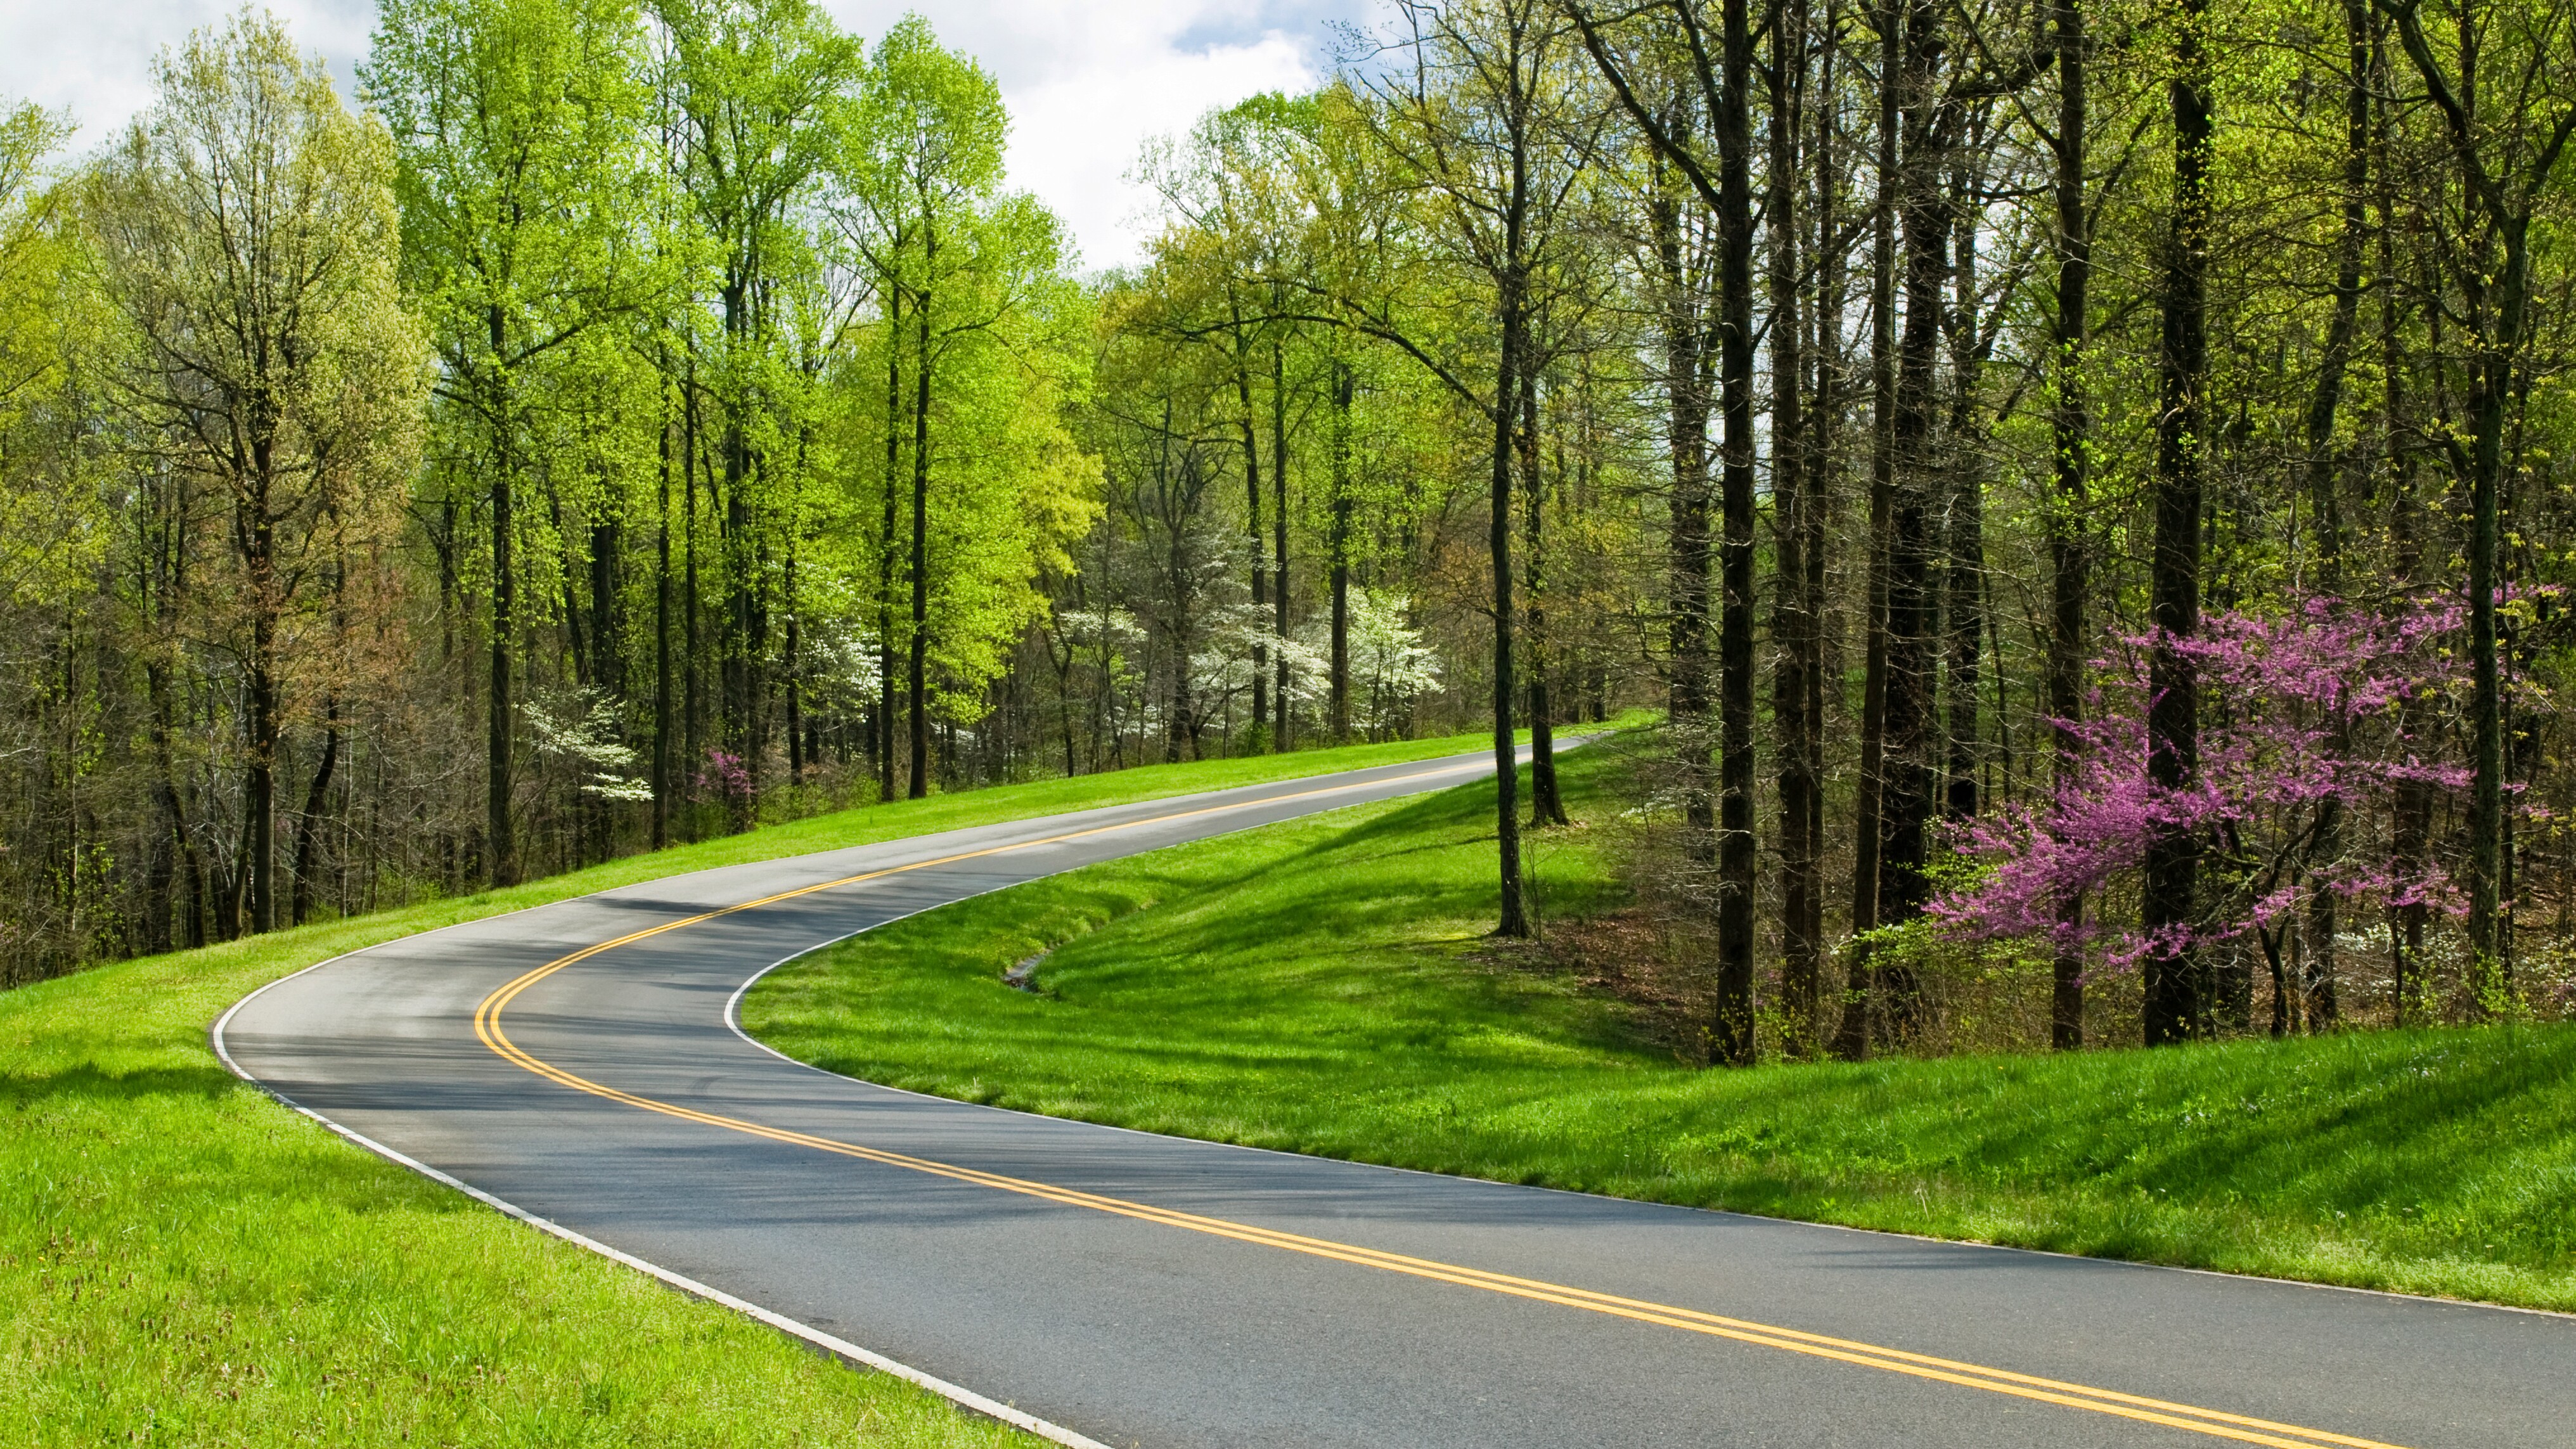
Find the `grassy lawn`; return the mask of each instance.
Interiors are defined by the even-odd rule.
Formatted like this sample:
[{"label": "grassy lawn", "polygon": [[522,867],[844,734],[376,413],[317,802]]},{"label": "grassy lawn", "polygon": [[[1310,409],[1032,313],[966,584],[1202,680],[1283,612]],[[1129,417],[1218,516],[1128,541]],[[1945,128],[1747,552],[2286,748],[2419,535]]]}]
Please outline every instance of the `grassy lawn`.
[{"label": "grassy lawn", "polygon": [[0,1427],[0,1443],[655,1445],[992,1445],[1033,1442],[888,1376],[850,1371],[763,1327],[515,1222],[329,1135],[221,1070],[205,1040],[209,1022],[257,985],[337,953],[436,926],[667,874],[988,822],[1473,749],[1473,737],[1144,769],[875,807],[627,860],[522,887],[113,966],[0,994]]},{"label": "grassy lawn", "polygon": [[[884,928],[773,975],[744,1004],[745,1025],[780,1050],[841,1072],[942,1095],[1165,1132],[1476,1176],[1939,1236],[2576,1311],[2576,1028],[2411,1031],[2167,1050],[1698,1070],[1651,1046],[1633,1010],[1543,968],[1498,962],[1480,938],[1491,925],[1491,785],[1472,785],[1119,861],[977,899]],[[1540,871],[1556,914],[1610,900],[1612,887],[1582,828],[1541,846]],[[1575,754],[1565,767],[1575,811],[1601,813],[1607,759]],[[1001,984],[1002,969],[1048,948],[1029,995]]]}]

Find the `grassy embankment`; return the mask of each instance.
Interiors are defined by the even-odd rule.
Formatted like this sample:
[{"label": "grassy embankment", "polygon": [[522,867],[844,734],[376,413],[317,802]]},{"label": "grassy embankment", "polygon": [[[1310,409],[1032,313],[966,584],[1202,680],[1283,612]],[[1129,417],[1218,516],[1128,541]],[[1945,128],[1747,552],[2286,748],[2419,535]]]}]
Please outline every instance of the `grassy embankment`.
[{"label": "grassy embankment", "polygon": [[[745,1004],[745,1025],[783,1051],[838,1071],[944,1095],[1146,1129],[1483,1177],[1945,1237],[2576,1310],[2576,1028],[2407,1031],[2169,1050],[1697,1070],[1646,1044],[1633,1010],[1542,969],[1500,964],[1480,939],[1491,923],[1491,785],[1472,785],[1099,866],[953,906],[885,928],[772,976]],[[1557,913],[1612,899],[1609,877],[1580,829],[1550,837],[1540,862]],[[1602,812],[1602,759],[1576,754],[1566,764],[1577,813]],[[1027,995],[999,982],[1000,970],[1050,946]]]},{"label": "grassy embankment", "polygon": [[0,1423],[0,1443],[394,1444],[991,1445],[1033,1442],[890,1377],[849,1371],[758,1325],[512,1221],[327,1134],[224,1072],[207,1046],[208,1023],[256,985],[335,954],[429,928],[677,872],[975,824],[1476,748],[1469,738],[1162,767],[931,798],[839,814],[611,864],[527,886],[113,966],[0,994]]}]

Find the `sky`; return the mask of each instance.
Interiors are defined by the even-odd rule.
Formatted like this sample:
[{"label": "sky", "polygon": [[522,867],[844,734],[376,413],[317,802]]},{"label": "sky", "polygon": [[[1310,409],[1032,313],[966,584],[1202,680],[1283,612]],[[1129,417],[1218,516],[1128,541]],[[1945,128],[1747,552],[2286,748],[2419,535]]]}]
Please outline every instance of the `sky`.
[{"label": "sky", "polygon": [[[1203,112],[1265,90],[1311,88],[1330,70],[1334,21],[1362,18],[1376,7],[1364,0],[820,0],[841,26],[871,43],[909,8],[925,13],[946,44],[976,57],[996,77],[1012,116],[1009,169],[1014,185],[1035,193],[1069,223],[1087,269],[1123,265],[1140,253],[1152,195],[1126,179],[1145,140],[1183,130]],[[148,101],[150,59],[193,27],[220,22],[235,0],[0,0],[0,104],[29,99],[78,121],[75,150],[97,146]],[[266,0],[306,49],[323,55],[346,93],[374,22],[373,0]]]}]

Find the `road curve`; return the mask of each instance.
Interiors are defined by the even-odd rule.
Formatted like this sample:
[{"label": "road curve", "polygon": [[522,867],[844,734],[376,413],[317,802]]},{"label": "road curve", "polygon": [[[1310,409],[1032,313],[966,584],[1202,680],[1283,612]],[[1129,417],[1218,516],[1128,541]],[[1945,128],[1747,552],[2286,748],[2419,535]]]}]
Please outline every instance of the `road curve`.
[{"label": "road curve", "polygon": [[1070,1444],[1181,1446],[2023,1445],[2566,1446],[2576,1442],[2576,1319],[1890,1236],[1457,1179],[1167,1138],[922,1097],[797,1066],[746,1039],[731,1023],[741,988],[781,960],[916,911],[1082,865],[1310,813],[1460,783],[1490,771],[1490,757],[1462,756],[1005,824],[680,876],[406,938],[329,962],[254,993],[215,1026],[215,1047],[234,1070],[366,1145],[597,1249]]}]

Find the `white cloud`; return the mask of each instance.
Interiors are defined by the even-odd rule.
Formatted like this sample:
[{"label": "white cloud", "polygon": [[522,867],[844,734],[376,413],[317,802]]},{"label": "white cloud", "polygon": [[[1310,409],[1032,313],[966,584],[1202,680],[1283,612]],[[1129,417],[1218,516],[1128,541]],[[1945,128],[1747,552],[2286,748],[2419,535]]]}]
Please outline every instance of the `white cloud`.
[{"label": "white cloud", "polygon": [[1013,119],[1009,161],[1013,182],[1035,193],[1068,221],[1089,267],[1116,266],[1136,259],[1144,237],[1136,224],[1154,203],[1150,191],[1125,180],[1147,139],[1185,129],[1205,112],[1267,90],[1310,88],[1329,70],[1327,22],[1373,9],[1368,0],[1126,0],[1114,4],[1078,0],[964,0],[936,5],[887,0],[823,0],[843,25],[872,40],[910,8],[922,11],[947,45],[977,57],[1001,85]]},{"label": "white cloud", "polygon": [[[1133,222],[1152,205],[1150,193],[1125,179],[1147,139],[1184,129],[1205,111],[1265,90],[1310,88],[1329,68],[1327,22],[1370,12],[1369,0],[930,0],[821,0],[838,23],[871,42],[909,8],[925,13],[944,43],[979,58],[1002,87],[1014,121],[1009,157],[1013,183],[1035,193],[1068,220],[1089,267],[1115,266],[1135,259],[1143,239]],[[75,146],[97,146],[149,100],[151,58],[197,26],[218,23],[236,7],[231,0],[0,0],[0,100],[28,99],[73,114],[82,125]],[[305,50],[323,54],[346,94],[375,18],[371,0],[267,0]]]},{"label": "white cloud", "polygon": [[[81,127],[72,144],[82,150],[104,143],[150,100],[152,60],[198,27],[220,24],[239,8],[237,0],[98,0],[85,4],[51,0],[0,0],[0,96],[0,102],[32,101],[57,112],[68,111]],[[301,50],[323,55],[345,96],[351,92],[355,63],[364,56],[375,15],[373,0],[267,0],[266,7],[285,21]]]}]

